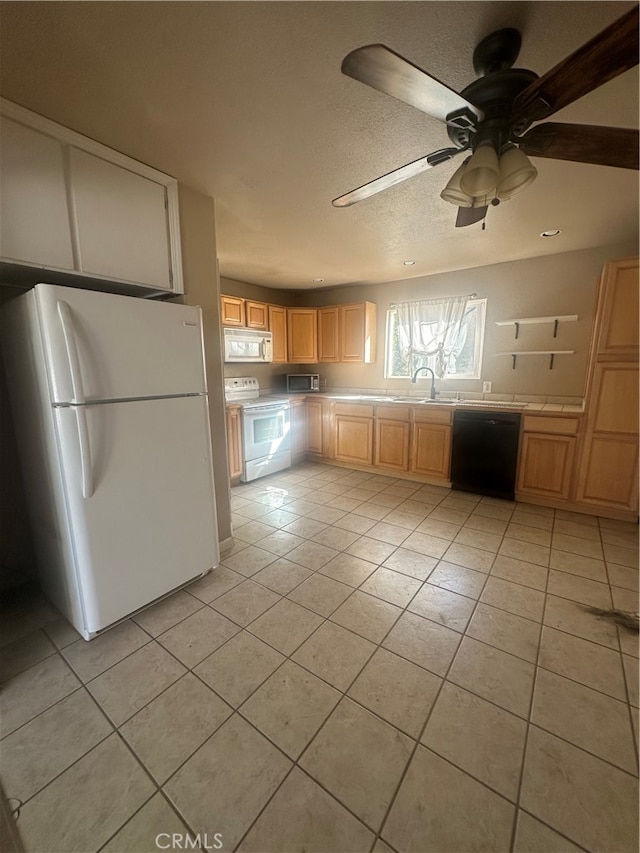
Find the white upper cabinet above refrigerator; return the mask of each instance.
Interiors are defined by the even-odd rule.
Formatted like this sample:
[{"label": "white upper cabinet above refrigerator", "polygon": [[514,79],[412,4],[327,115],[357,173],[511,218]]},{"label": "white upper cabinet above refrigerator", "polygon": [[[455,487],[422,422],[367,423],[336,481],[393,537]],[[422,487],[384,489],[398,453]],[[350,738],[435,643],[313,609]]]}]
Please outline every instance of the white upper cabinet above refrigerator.
[{"label": "white upper cabinet above refrigerator", "polygon": [[68,208],[63,147],[59,140],[6,118],[0,120],[0,206],[2,226],[0,232],[0,257],[37,264],[70,271],[74,268],[71,232]]},{"label": "white upper cabinet above refrigerator", "polygon": [[171,290],[170,248],[165,205],[166,188],[161,184],[116,165],[87,152],[71,147],[69,153],[72,197],[77,230],[78,258],[81,270],[110,279],[130,280]]},{"label": "white upper cabinet above refrigerator", "polygon": [[167,175],[4,99],[0,99],[0,126],[2,134],[0,150],[0,214],[2,222],[0,261],[19,266],[22,272],[31,267],[64,271],[83,278],[79,286],[91,286],[91,280],[121,284],[120,291],[144,287],[160,292],[183,293],[178,207],[177,181]]}]

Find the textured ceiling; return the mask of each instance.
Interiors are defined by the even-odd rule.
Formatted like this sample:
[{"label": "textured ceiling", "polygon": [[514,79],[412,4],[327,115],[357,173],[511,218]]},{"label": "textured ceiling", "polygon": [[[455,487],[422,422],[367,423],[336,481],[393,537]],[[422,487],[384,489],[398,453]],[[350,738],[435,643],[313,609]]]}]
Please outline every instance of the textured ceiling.
[{"label": "textured ceiling", "polygon": [[[495,29],[513,25],[522,31],[523,45],[517,65],[542,74],[634,5],[627,2],[1,2],[0,7],[1,95],[160,169],[216,199],[218,252],[222,276],[275,287],[308,288],[346,283],[391,281],[408,277],[403,259],[416,260],[410,274],[420,275],[633,240],[638,236],[638,173],[619,169],[537,159],[538,180],[514,199],[490,211],[486,228],[454,229],[456,209],[440,199],[438,194],[459,162],[450,162],[347,209],[332,208],[331,198],[449,143],[443,124],[340,73],[340,61],[351,49],[372,42],[383,42],[458,91],[475,78],[471,58],[477,41]],[[638,75],[636,67],[553,116],[553,121],[638,127]],[[561,228],[560,237],[541,240],[540,231]]]}]

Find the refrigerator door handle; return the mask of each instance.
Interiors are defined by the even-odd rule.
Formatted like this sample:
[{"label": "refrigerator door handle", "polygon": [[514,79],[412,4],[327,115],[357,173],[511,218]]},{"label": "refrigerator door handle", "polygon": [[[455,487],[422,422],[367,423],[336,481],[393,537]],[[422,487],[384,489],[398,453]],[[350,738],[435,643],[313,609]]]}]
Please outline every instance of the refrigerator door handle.
[{"label": "refrigerator door handle", "polygon": [[86,403],[80,367],[80,362],[77,347],[72,313],[68,304],[60,299],[57,303],[57,309],[61,324],[66,348],[73,393],[73,403],[82,404]]},{"label": "refrigerator door handle", "polygon": [[91,497],[94,491],[92,465],[90,444],[87,424],[86,411],[83,407],[77,406],[73,406],[77,425],[80,450],[82,489],[83,498],[87,499]]},{"label": "refrigerator door handle", "polygon": [[59,300],[56,305],[61,324],[66,348],[73,394],[74,411],[77,425],[80,454],[82,485],[82,493],[85,500],[93,496],[93,478],[91,454],[86,412],[82,407],[86,400],[83,385],[72,314],[70,307],[65,301]]}]

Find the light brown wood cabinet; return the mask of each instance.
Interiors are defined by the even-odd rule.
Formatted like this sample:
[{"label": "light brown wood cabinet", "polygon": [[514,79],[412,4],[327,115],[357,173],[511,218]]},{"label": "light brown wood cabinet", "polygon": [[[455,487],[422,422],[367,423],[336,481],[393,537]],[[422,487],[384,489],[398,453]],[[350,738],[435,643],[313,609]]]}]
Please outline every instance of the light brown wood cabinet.
[{"label": "light brown wood cabinet", "polygon": [[414,408],[412,429],[411,444],[410,471],[431,478],[441,479],[448,481],[450,476],[452,430],[452,412],[448,409]]},{"label": "light brown wood cabinet", "polygon": [[359,417],[351,415],[335,414],[335,458],[340,461],[364,465],[373,465],[373,417]]},{"label": "light brown wood cabinet", "polygon": [[246,327],[265,331],[268,327],[268,305],[265,303],[245,300],[245,313]]},{"label": "light brown wood cabinet", "polygon": [[435,478],[448,480],[450,475],[451,437],[452,430],[450,425],[424,422],[415,422],[413,428],[411,470],[416,473]]},{"label": "light brown wood cabinet", "polygon": [[289,363],[317,363],[318,359],[317,328],[317,308],[287,308],[287,342]]},{"label": "light brown wood cabinet", "polygon": [[339,308],[336,306],[332,306],[318,309],[318,361],[321,363],[334,363],[340,361],[339,340]]},{"label": "light brown wood cabinet", "polygon": [[323,405],[321,400],[307,400],[306,405],[307,429],[307,451],[316,455],[323,455]]},{"label": "light brown wood cabinet", "polygon": [[268,305],[268,327],[272,334],[272,341],[273,363],[285,363],[288,361],[287,352],[287,309],[281,306]]},{"label": "light brown wood cabinet", "polygon": [[379,467],[402,471],[407,471],[409,466],[410,426],[409,422],[376,419],[375,438],[375,449],[374,464]]},{"label": "light brown wood cabinet", "polygon": [[567,500],[570,492],[576,439],[572,436],[530,433],[525,433],[522,438],[520,463],[516,488],[517,493]]},{"label": "light brown wood cabinet", "polygon": [[399,471],[407,471],[409,466],[410,436],[410,421],[411,411],[409,406],[385,405],[376,405],[374,456],[374,464],[378,467]]},{"label": "light brown wood cabinet", "polygon": [[638,514],[638,263],[636,259],[612,262],[605,267],[602,278],[595,324],[595,350],[588,381],[586,411],[586,427],[579,465],[576,500],[591,507]]},{"label": "light brown wood cabinet", "polygon": [[587,426],[578,480],[577,501],[633,512],[638,512],[638,363],[603,362],[596,365],[587,410]]},{"label": "light brown wood cabinet", "polygon": [[242,444],[241,421],[241,411],[240,407],[236,406],[227,408],[226,416],[229,475],[231,480],[238,479],[242,473]]},{"label": "light brown wood cabinet", "polygon": [[223,295],[221,297],[221,322],[223,326],[239,326],[243,327],[245,324],[245,301],[241,298]]},{"label": "light brown wood cabinet", "polygon": [[526,496],[567,501],[570,496],[572,484],[577,436],[579,429],[579,419],[575,417],[556,417],[541,415],[525,415],[523,421],[523,433],[521,441],[516,487],[517,497]]},{"label": "light brown wood cabinet", "polygon": [[292,400],[290,412],[291,446],[293,461],[296,462],[303,458],[306,453],[308,448],[307,427],[307,403],[303,400]]},{"label": "light brown wood cabinet", "polygon": [[600,358],[608,356],[615,358],[628,357],[637,360],[639,341],[638,304],[638,259],[628,259],[610,263],[605,268],[601,285],[602,289],[599,307],[598,328],[596,351]]},{"label": "light brown wood cabinet", "polygon": [[374,363],[376,356],[376,305],[369,302],[364,302],[351,305],[345,305],[339,306],[339,332],[340,348],[339,361],[349,363]]}]

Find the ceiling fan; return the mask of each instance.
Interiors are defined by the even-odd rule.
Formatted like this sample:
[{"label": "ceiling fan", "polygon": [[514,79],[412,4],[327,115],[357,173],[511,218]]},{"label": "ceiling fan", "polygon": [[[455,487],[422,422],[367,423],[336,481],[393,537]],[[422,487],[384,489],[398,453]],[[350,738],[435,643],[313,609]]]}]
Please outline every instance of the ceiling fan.
[{"label": "ceiling fan", "polygon": [[638,170],[638,129],[548,122],[531,126],[638,64],[639,36],[639,14],[637,5],[541,77],[529,70],[512,68],[521,47],[521,33],[508,27],[485,37],[473,51],[473,66],[479,77],[459,94],[383,44],[366,45],[349,53],[342,62],[342,73],[394,97],[445,123],[452,146],[440,149],[365,184],[333,200],[335,207],[347,207],[466,152],[470,153],[443,190],[440,196],[458,207],[457,228],[483,220],[490,204],[496,205],[528,186],[538,173],[526,156],[567,160]]}]

